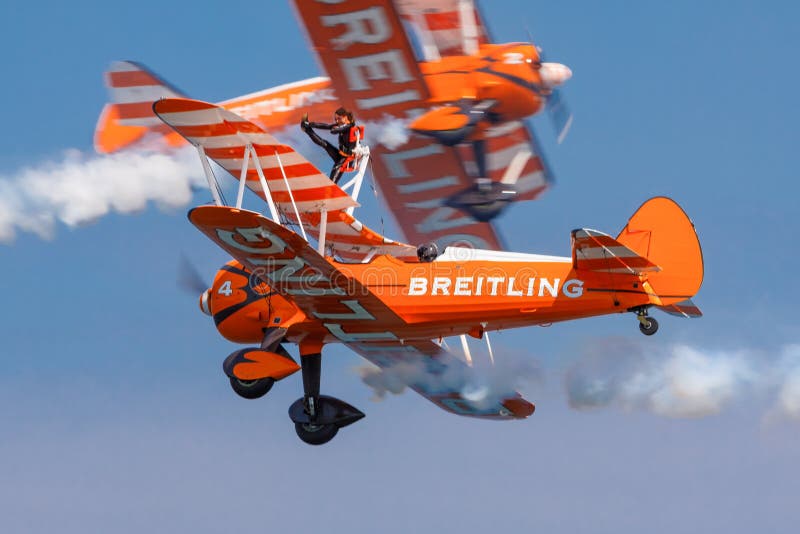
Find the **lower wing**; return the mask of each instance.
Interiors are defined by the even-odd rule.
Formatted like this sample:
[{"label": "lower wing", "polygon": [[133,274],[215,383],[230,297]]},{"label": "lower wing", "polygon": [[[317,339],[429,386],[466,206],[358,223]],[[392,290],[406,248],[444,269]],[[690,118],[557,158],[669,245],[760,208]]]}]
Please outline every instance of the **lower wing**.
[{"label": "lower wing", "polygon": [[498,389],[480,383],[480,377],[474,369],[433,341],[427,340],[405,341],[396,340],[392,341],[367,341],[347,344],[347,346],[378,367],[380,371],[365,376],[364,381],[375,388],[396,392],[407,386],[446,411],[459,415],[493,419],[515,419],[526,418],[534,412],[535,407],[515,391],[506,388]]}]

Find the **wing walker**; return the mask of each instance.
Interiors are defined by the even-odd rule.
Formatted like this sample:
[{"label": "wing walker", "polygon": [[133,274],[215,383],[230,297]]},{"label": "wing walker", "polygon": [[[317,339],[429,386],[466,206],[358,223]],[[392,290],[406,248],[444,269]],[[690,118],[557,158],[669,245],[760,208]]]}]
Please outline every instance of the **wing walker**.
[{"label": "wing walker", "polygon": [[[340,429],[364,417],[364,413],[343,401],[321,393],[321,356],[326,345],[341,342],[386,372],[403,365],[417,371],[406,375],[406,385],[452,414],[492,419],[521,419],[533,414],[534,406],[515,391],[501,388],[475,388],[479,381],[467,350],[462,357],[447,351],[443,338],[453,336],[485,338],[493,331],[624,312],[633,313],[643,334],[653,335],[659,324],[648,313],[653,307],[683,317],[701,316],[691,299],[699,289],[703,275],[702,253],[692,222],[674,201],[660,196],[643,203],[616,237],[586,227],[572,231],[570,255],[563,257],[452,247],[439,251],[429,246],[416,247],[379,236],[352,216],[370,153],[368,147],[359,145],[352,178],[340,188],[299,153],[250,122],[222,107],[194,100],[171,98],[153,103],[154,114],[197,148],[215,203],[191,209],[188,220],[234,258],[217,273],[212,286],[201,294],[200,306],[227,340],[252,346],[233,352],[222,366],[235,392],[248,399],[265,395],[275,382],[301,370],[304,395],[288,408],[298,436],[308,444],[328,443]],[[225,206],[208,159],[212,159],[239,180],[235,206]],[[268,216],[241,208],[245,187],[267,202]],[[283,346],[289,342],[299,345],[299,365]]]}]

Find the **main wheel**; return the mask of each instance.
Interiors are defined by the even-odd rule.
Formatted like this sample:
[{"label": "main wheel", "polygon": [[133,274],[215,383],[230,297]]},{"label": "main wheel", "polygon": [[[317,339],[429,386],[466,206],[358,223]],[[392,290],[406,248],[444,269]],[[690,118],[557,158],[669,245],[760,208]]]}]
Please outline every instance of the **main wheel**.
[{"label": "main wheel", "polygon": [[339,429],[336,425],[330,424],[322,425],[295,423],[295,429],[298,436],[303,442],[312,445],[321,445],[327,443],[335,437]]},{"label": "main wheel", "polygon": [[658,323],[655,319],[650,317],[646,317],[644,322],[639,322],[639,328],[641,332],[645,335],[650,336],[657,332],[659,327]]},{"label": "main wheel", "polygon": [[246,399],[256,399],[264,396],[271,389],[274,384],[275,380],[271,378],[266,378],[254,380],[242,380],[235,377],[230,377],[230,383],[233,390],[240,396]]}]

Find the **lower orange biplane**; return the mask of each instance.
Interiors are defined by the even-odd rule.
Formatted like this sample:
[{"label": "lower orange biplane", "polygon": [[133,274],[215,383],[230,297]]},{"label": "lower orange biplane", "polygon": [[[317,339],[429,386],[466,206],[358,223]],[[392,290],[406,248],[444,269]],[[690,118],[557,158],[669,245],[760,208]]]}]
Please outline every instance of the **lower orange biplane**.
[{"label": "lower orange biplane", "polygon": [[[343,343],[383,370],[411,364],[421,371],[407,376],[406,385],[453,414],[494,419],[520,419],[533,414],[534,406],[513,390],[482,390],[476,395],[474,370],[468,362],[445,350],[443,337],[469,335],[480,339],[492,331],[632,311],[644,335],[655,334],[659,324],[647,313],[651,307],[686,317],[701,316],[691,299],[701,286],[703,274],[702,252],[692,223],[676,202],[661,196],[643,203],[617,237],[586,228],[573,230],[571,256],[562,257],[451,247],[439,252],[434,245],[415,247],[387,239],[368,228],[352,216],[358,189],[349,195],[289,145],[282,144],[256,125],[223,108],[204,102],[177,98],[157,101],[152,108],[158,117],[197,148],[216,203],[191,209],[188,220],[232,257],[200,297],[200,308],[213,318],[218,331],[229,341],[256,345],[233,352],[222,364],[234,390],[245,398],[259,398],[268,392],[275,382],[301,370],[304,395],[289,407],[289,415],[301,440],[312,445],[329,442],[341,428],[361,419],[365,414],[341,400],[320,394],[321,356],[325,344]],[[215,161],[240,180],[235,206],[224,206],[207,159]],[[268,203],[270,217],[241,208],[245,186]],[[295,342],[299,347],[299,366],[282,345]]]}]

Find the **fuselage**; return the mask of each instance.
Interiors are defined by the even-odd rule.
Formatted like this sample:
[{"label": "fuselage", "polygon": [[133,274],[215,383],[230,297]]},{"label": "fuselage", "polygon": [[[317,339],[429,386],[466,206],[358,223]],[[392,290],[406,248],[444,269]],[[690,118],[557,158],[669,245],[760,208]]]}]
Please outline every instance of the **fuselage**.
[{"label": "fuselage", "polygon": [[464,101],[494,101],[491,111],[496,120],[518,120],[536,113],[542,110],[547,92],[540,75],[534,65],[538,65],[539,58],[535,46],[524,43],[481,45],[478,54],[469,56],[449,56],[435,62],[420,63],[420,67],[431,95],[430,102],[434,104]]},{"label": "fuselage", "polygon": [[[434,62],[423,62],[419,65],[429,92],[428,105],[435,105],[466,100],[493,101],[492,114],[498,120],[506,121],[522,119],[541,111],[552,84],[543,78],[538,53],[535,47],[528,43],[482,44],[477,54],[465,56],[448,56]],[[304,113],[319,120],[330,120],[335,109],[341,105],[341,99],[335,93],[330,78],[318,77],[283,85],[222,102],[218,105],[268,129],[280,128],[299,121]]]},{"label": "fuselage", "polygon": [[[318,318],[301,312],[291,299],[272,292],[264,285],[253,284],[249,275],[239,267],[220,271],[210,292],[212,313],[216,320],[225,309],[224,319],[215,321],[221,333],[230,340],[245,343],[261,341],[265,328],[278,325],[287,328],[287,340],[296,342],[306,338],[315,338],[327,343],[352,340],[360,334],[369,335],[384,334],[399,339],[431,339],[464,334],[479,337],[485,331],[503,330],[620,312],[649,303],[650,299],[637,275],[601,273],[574,269],[571,258],[451,248],[438,259],[430,263],[404,262],[390,256],[381,256],[366,264],[344,264],[333,262],[337,270],[354,284],[339,298],[345,313],[325,314]],[[393,314],[377,317],[369,313],[367,299],[378,298]]]}]

